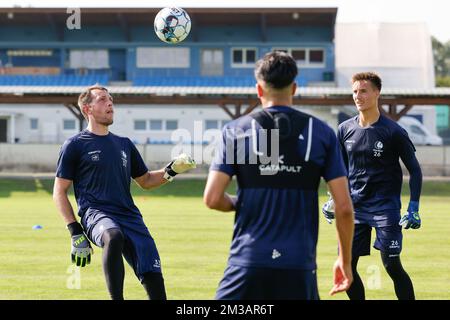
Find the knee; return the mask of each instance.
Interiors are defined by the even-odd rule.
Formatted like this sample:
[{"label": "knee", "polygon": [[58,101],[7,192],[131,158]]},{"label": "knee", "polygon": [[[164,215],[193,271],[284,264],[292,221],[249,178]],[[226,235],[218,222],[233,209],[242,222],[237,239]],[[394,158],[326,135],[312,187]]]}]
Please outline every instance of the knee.
[{"label": "knee", "polygon": [[124,236],[120,229],[116,228],[112,229],[109,229],[104,231],[102,236],[103,244],[104,242],[104,247],[122,247],[124,242]]},{"label": "knee", "polygon": [[164,279],[162,275],[162,273],[156,272],[147,272],[142,276],[140,280],[142,284],[147,283],[145,282],[152,283],[164,283]]},{"label": "knee", "polygon": [[403,272],[404,271],[401,263],[399,257],[385,257],[383,260],[383,264],[386,271],[389,275],[397,275]]}]

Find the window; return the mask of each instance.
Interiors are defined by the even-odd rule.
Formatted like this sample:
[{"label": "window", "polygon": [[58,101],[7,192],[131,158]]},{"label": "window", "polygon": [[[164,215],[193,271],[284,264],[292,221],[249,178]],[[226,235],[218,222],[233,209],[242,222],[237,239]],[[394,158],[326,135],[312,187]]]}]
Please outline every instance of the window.
[{"label": "window", "polygon": [[30,129],[33,130],[37,130],[38,128],[38,119],[36,118],[30,118]]},{"label": "window", "polygon": [[316,48],[273,48],[273,50],[286,52],[292,56],[297,63],[298,66],[305,67],[315,68],[320,67],[325,67],[325,53],[324,49]]},{"label": "window", "polygon": [[150,120],[150,130],[162,130],[162,120]]},{"label": "window", "polygon": [[219,121],[217,120],[205,120],[205,130],[214,129],[218,129],[219,127]]},{"label": "window", "polygon": [[310,50],[309,53],[309,62],[312,63],[317,63],[321,64],[324,63],[324,52],[323,50],[319,50],[315,49],[316,50]]},{"label": "window", "polygon": [[233,63],[235,64],[239,64],[243,63],[243,54],[242,50],[233,50]]},{"label": "window", "polygon": [[256,61],[256,50],[248,49],[246,51],[246,62],[249,63],[255,63]]},{"label": "window", "polygon": [[145,120],[134,120],[134,130],[140,130],[138,131],[145,130],[147,129],[147,121]]},{"label": "window", "polygon": [[83,50],[75,49],[71,49],[69,55],[69,64],[70,68],[79,69],[79,68],[96,69],[102,69],[109,68],[109,54],[108,50],[104,49]]},{"label": "window", "polygon": [[166,47],[160,48],[143,47],[139,47],[136,51],[136,64],[137,68],[190,68],[190,48],[170,48]]},{"label": "window", "polygon": [[75,130],[76,128],[76,124],[75,120],[71,119],[67,119],[63,120],[63,130]]},{"label": "window", "polygon": [[302,49],[301,50],[295,49],[297,50],[292,50],[292,52],[291,54],[294,59],[297,63],[298,64],[305,64],[306,62],[306,50]]},{"label": "window", "polygon": [[202,76],[222,76],[224,72],[223,71],[223,49],[202,49],[200,55],[201,62],[200,69]]},{"label": "window", "polygon": [[178,121],[176,120],[167,120],[166,123],[166,130],[174,130],[178,129]]},{"label": "window", "polygon": [[256,49],[250,48],[236,48],[232,49],[232,67],[253,67],[255,62],[256,62]]}]

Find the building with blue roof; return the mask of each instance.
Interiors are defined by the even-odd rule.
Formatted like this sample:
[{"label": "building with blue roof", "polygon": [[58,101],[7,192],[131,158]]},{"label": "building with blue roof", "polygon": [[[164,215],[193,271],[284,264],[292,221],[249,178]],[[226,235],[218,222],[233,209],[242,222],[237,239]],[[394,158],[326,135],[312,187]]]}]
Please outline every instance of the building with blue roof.
[{"label": "building with blue roof", "polygon": [[[275,50],[283,50],[291,54],[296,60],[300,70],[297,82],[300,86],[334,86],[335,57],[333,40],[337,8],[186,8],[192,22],[191,32],[185,41],[176,45],[170,45],[160,41],[153,31],[153,20],[160,8],[82,8],[78,10],[67,10],[63,8],[0,8],[0,86],[62,86],[83,88],[97,83],[108,86],[155,87],[240,87],[249,88],[255,85],[253,70],[255,62],[266,53]],[[123,113],[130,121],[116,121],[112,129],[131,137],[139,143],[157,142],[167,144],[174,129],[185,128],[192,130],[191,122],[201,120],[204,128],[220,128],[230,117],[216,106],[192,106],[192,111],[183,115],[184,111],[174,106],[136,106],[116,105],[117,118]],[[59,105],[17,105],[11,106],[3,104],[0,108],[0,142],[52,142],[59,143],[79,129],[73,114]],[[169,114],[174,110],[169,120],[162,117]],[[130,111],[135,118],[129,119]]]}]

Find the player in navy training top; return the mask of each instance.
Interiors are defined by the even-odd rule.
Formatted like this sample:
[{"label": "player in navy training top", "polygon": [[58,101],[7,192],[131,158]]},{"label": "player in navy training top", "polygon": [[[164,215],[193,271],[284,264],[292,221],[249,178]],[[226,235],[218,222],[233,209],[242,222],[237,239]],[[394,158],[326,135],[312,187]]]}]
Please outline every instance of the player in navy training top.
[{"label": "player in navy training top", "polygon": [[[351,195],[355,212],[355,231],[353,245],[353,255],[352,267],[355,281],[347,292],[350,299],[365,299],[363,283],[357,272],[358,257],[370,254],[370,240],[372,227],[376,228],[376,237],[374,248],[380,250],[383,264],[393,281],[398,299],[415,299],[412,282],[403,268],[400,259],[400,253],[402,249],[402,237],[401,224],[407,228],[419,228],[421,223],[418,211],[422,180],[421,168],[415,156],[415,149],[408,136],[407,132],[394,121],[381,114],[377,104],[381,89],[381,80],[379,76],[371,72],[355,74],[352,79],[353,97],[359,114],[341,124],[338,129],[338,138],[348,170],[348,175]],[[401,220],[400,215],[401,204],[400,200],[402,183],[402,170],[398,159],[402,160],[410,174],[410,200],[406,214]]]},{"label": "player in navy training top", "polygon": [[[294,80],[297,74],[296,62],[284,52],[271,52],[257,62],[255,70],[257,92],[264,110],[236,119],[223,128],[223,137],[212,164],[204,194],[204,201],[209,208],[224,211],[236,211],[234,230],[228,264],[216,295],[216,299],[318,299],[316,272],[316,248],[318,233],[318,188],[321,176],[326,180],[333,195],[338,198],[337,210],[339,215],[338,234],[340,253],[334,268],[334,286],[330,293],[345,291],[352,281],[351,267],[351,241],[353,233],[353,211],[348,191],[346,172],[335,134],[325,123],[311,116],[296,110],[291,107],[296,88]],[[225,191],[234,174],[237,178],[238,186],[237,197],[228,195]]]},{"label": "player in navy training top", "polygon": [[[181,173],[196,165],[178,157],[162,170],[149,171],[135,146],[128,138],[120,137],[110,132],[108,128],[113,122],[113,100],[107,89],[99,86],[92,86],[81,94],[78,103],[84,116],[88,121],[87,129],[72,137],[63,144],[58,161],[53,195],[57,208],[65,221],[72,237],[72,261],[82,267],[89,263],[92,250],[89,240],[103,248],[103,267],[108,289],[112,299],[123,299],[124,266],[122,256],[126,259],[145,288],[150,299],[166,300],[164,281],[162,276],[160,259],[155,243],[143,221],[142,215],[134,203],[130,191],[130,183],[133,178],[143,189],[152,189],[172,180],[177,173]],[[81,219],[81,225],[76,219],[67,195],[72,182],[78,207],[78,214]]]}]

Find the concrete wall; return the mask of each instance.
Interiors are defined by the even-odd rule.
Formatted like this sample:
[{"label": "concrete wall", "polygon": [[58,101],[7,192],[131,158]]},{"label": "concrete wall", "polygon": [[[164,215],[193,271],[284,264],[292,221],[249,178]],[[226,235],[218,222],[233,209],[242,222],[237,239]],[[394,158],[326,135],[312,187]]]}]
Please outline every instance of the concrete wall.
[{"label": "concrete wall", "polygon": [[[59,144],[0,144],[0,172],[54,172],[56,167],[60,146]],[[199,165],[195,172],[207,172],[214,150],[213,146],[203,145],[137,145],[138,149],[147,165],[151,170],[160,168],[170,161],[171,158],[182,151],[191,154]],[[450,176],[450,146],[421,146],[417,148],[417,156],[425,176]]]}]

